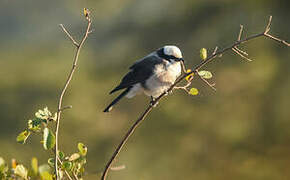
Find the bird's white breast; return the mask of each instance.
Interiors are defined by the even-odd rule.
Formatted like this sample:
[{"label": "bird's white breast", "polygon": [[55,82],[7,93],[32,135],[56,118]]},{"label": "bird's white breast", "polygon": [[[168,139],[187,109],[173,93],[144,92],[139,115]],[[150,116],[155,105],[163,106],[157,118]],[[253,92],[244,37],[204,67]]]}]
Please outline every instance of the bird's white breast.
[{"label": "bird's white breast", "polygon": [[153,75],[145,82],[146,89],[144,89],[144,93],[149,96],[157,97],[167,90],[175,81],[180,75],[181,73],[181,66],[180,62],[176,62],[174,61],[172,62],[164,61],[164,64],[159,64],[155,66]]}]

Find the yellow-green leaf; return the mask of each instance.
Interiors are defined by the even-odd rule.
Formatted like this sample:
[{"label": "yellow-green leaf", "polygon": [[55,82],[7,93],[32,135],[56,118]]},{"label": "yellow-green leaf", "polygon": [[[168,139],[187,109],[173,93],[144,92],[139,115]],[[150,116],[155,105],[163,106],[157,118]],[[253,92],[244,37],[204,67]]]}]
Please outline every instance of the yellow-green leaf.
[{"label": "yellow-green leaf", "polygon": [[191,88],[189,92],[189,94],[194,95],[198,95],[199,92],[198,89],[194,88]]},{"label": "yellow-green leaf", "polygon": [[20,164],[21,165],[17,165],[14,171],[16,175],[17,175],[25,179],[27,179],[28,171],[24,166]]},{"label": "yellow-green leaf", "polygon": [[0,178],[1,176],[1,172],[2,174],[5,173],[7,170],[8,172],[8,166],[5,161],[1,156],[0,159]]},{"label": "yellow-green leaf", "polygon": [[31,161],[31,165],[33,173],[36,175],[38,174],[38,162],[37,158],[33,157]]},{"label": "yellow-green leaf", "polygon": [[52,174],[48,173],[50,172],[45,171],[40,174],[41,178],[41,180],[53,180],[53,178]]},{"label": "yellow-green leaf", "polygon": [[79,157],[80,159],[80,154],[79,153],[75,153],[73,154],[69,157],[69,161],[73,161],[78,159]]},{"label": "yellow-green leaf", "polygon": [[55,159],[53,158],[49,158],[48,160],[48,164],[52,167],[54,167],[55,161]]},{"label": "yellow-green leaf", "polygon": [[44,130],[43,135],[43,145],[44,149],[48,150],[49,149],[53,148],[55,145],[55,137],[53,133],[46,127]]},{"label": "yellow-green leaf", "polygon": [[17,139],[16,137],[17,142],[24,144],[29,136],[30,134],[30,132],[26,130],[22,132],[17,136]]},{"label": "yellow-green leaf", "polygon": [[205,48],[201,48],[203,49],[200,49],[200,56],[202,60],[205,60],[207,57],[207,50]]},{"label": "yellow-green leaf", "polygon": [[209,79],[212,78],[212,73],[209,71],[198,71],[199,76],[200,76],[205,79]]},{"label": "yellow-green leaf", "polygon": [[82,156],[86,156],[87,152],[87,147],[82,143],[78,143],[78,148],[79,152]]}]

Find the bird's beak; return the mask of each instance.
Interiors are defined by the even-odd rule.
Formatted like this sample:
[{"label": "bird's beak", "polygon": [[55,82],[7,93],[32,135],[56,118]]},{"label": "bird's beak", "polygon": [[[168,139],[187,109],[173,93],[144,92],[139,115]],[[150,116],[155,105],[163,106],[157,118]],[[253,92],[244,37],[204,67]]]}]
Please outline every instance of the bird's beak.
[{"label": "bird's beak", "polygon": [[179,58],[179,62],[180,61],[184,62],[184,59],[183,58]]}]

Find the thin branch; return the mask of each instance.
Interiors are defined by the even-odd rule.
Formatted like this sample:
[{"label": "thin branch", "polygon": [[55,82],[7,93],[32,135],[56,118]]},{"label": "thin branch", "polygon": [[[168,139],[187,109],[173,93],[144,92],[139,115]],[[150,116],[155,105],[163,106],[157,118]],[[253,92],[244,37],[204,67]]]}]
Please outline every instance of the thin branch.
[{"label": "thin branch", "polygon": [[[208,57],[200,63],[195,66],[191,71],[184,74],[176,80],[174,84],[165,92],[163,93],[153,101],[150,104],[129,129],[117,147],[110,159],[107,163],[103,172],[101,180],[105,180],[106,179],[108,172],[113,162],[116,158],[120,152],[122,148],[128,140],[129,138],[134,132],[139,125],[143,122],[145,118],[152,110],[157,103],[167,94],[174,89],[174,87],[186,78],[186,77],[194,72],[198,71],[199,69],[212,61],[217,57],[225,52],[230,50],[235,47],[239,45],[259,37],[263,37],[263,36],[268,38],[273,39],[279,42],[283,42],[283,40],[281,41],[277,40],[274,38],[268,36],[265,30],[261,33],[259,33],[240,40],[235,42],[227,47],[214,53],[210,56]],[[272,19],[270,16],[268,24],[270,24]],[[267,28],[271,28],[269,27],[267,26]],[[282,43],[286,45],[288,44]]]},{"label": "thin branch", "polygon": [[72,78],[77,66],[78,59],[80,52],[81,49],[84,43],[87,38],[90,31],[91,24],[92,22],[90,18],[89,11],[87,10],[85,15],[87,22],[87,27],[82,39],[80,43],[76,43],[72,37],[64,27],[62,24],[61,27],[71,40],[72,42],[76,47],[76,51],[74,56],[73,61],[72,67],[64,86],[61,92],[58,102],[56,126],[55,135],[55,168],[56,180],[59,180],[58,167],[58,160],[57,162],[58,154],[58,140],[59,126],[61,114],[62,110],[63,110],[62,105],[63,98],[66,91]]},{"label": "thin branch", "polygon": [[[72,178],[66,170],[64,170],[65,173],[69,179],[70,180],[74,180]],[[58,162],[62,165],[63,164],[59,157],[57,157]]]}]

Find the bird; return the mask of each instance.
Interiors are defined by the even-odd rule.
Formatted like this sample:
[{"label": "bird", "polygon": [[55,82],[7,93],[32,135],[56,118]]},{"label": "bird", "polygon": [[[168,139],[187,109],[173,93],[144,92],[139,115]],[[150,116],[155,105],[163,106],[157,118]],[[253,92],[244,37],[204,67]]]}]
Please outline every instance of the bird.
[{"label": "bird", "polygon": [[149,54],[143,58],[138,60],[131,66],[129,68],[130,71],[124,76],[118,86],[113,89],[109,94],[111,94],[117,91],[124,89],[125,90],[119,95],[105,108],[103,112],[110,112],[113,107],[117,102],[124,97],[131,98],[139,94],[143,93],[148,96],[150,96],[152,101],[163,93],[167,91],[170,87],[182,73],[182,67],[181,62],[185,62],[184,61],[181,50],[177,46],[171,45],[166,45]]}]

